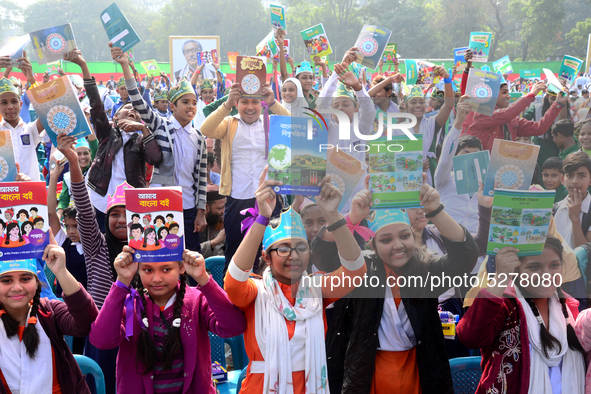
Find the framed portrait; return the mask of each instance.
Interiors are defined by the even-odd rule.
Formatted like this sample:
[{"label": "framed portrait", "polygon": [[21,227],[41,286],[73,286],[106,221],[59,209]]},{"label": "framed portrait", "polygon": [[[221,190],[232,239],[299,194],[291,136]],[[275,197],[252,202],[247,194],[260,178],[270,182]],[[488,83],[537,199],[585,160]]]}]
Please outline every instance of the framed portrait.
[{"label": "framed portrait", "polygon": [[193,73],[200,64],[205,60],[206,64],[201,74],[204,78],[211,79],[216,78],[216,72],[211,63],[211,55],[215,54],[219,62],[220,46],[220,40],[219,36],[169,36],[169,50],[171,70],[171,81],[178,81],[184,77],[190,79]]}]

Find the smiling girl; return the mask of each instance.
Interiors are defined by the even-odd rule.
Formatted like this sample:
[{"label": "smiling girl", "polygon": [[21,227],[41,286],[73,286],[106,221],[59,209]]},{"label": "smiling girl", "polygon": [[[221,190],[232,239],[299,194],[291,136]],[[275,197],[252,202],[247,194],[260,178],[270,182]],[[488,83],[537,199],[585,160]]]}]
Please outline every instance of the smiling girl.
[{"label": "smiling girl", "polygon": [[579,131],[578,132],[578,140],[581,147],[581,151],[585,152],[589,155],[591,155],[591,119],[588,119],[577,124],[575,132]]}]

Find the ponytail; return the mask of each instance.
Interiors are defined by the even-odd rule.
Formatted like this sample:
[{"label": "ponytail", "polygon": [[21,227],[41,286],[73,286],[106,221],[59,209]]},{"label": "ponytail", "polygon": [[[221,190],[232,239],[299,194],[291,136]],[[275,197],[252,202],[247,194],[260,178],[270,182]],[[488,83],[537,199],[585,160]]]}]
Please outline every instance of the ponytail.
[{"label": "ponytail", "polygon": [[559,299],[561,303],[562,309],[563,314],[567,323],[567,336],[568,344],[570,349],[579,351],[583,354],[586,354],[582,346],[579,341],[574,329],[568,320],[569,317],[566,304],[566,300],[565,295],[561,288],[557,287],[557,292]]}]

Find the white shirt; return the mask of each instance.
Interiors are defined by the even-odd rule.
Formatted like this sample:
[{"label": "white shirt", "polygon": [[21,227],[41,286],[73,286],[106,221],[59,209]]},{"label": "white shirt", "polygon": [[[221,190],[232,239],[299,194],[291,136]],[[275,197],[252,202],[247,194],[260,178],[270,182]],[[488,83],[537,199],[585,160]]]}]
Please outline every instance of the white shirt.
[{"label": "white shirt", "polygon": [[[572,223],[569,217],[568,212],[567,201],[568,197],[558,203],[557,209],[554,218],[557,230],[563,238],[566,243],[573,249],[575,249],[574,240],[572,230]],[[586,196],[581,205],[581,211],[579,214],[579,218],[582,222],[583,213],[587,213],[591,202],[591,195],[587,192]]]},{"label": "white shirt", "polygon": [[3,119],[0,123],[0,130],[9,130],[11,135],[15,161],[20,164],[20,172],[30,177],[32,181],[40,181],[39,164],[37,158],[37,147],[42,139],[36,125],[36,121],[26,124],[19,118],[19,124],[14,128],[7,122]]},{"label": "white shirt", "polygon": [[402,300],[397,308],[392,294],[390,288],[386,288],[385,301],[378,331],[379,346],[378,350],[391,351],[404,351],[409,350],[416,346],[416,339],[409,319],[404,307]]},{"label": "white shirt", "polygon": [[[108,196],[114,195],[117,187],[127,181],[126,180],[124,158],[124,146],[129,140],[132,134],[125,132],[121,132],[123,142],[122,146],[116,154],[112,164],[112,169],[111,178],[108,186],[106,195],[102,196],[89,187],[87,187],[93,206],[101,212],[106,213],[107,211],[107,206]],[[90,170],[87,175],[90,173]]]},{"label": "white shirt", "polygon": [[[60,229],[56,235],[55,234],[55,239],[58,245],[63,246],[63,245],[67,238],[67,234],[65,232],[61,227]],[[72,245],[74,245],[79,255],[83,255],[84,253],[82,245],[80,242],[72,242]]]},{"label": "white shirt", "polygon": [[[195,181],[193,178],[193,170],[198,159],[200,143],[198,134],[192,127],[190,122],[183,128],[174,116],[171,120],[174,128],[174,134],[175,140],[173,146],[175,169],[175,184],[182,187],[183,209],[191,209],[195,207],[195,191],[193,188]],[[152,184],[152,187],[162,187],[162,184]]]},{"label": "white shirt", "polygon": [[237,116],[236,117],[239,121],[235,135],[232,143],[231,164],[231,177],[232,181],[231,196],[232,198],[245,200],[253,198],[258,187],[259,178],[267,163],[267,159],[265,159],[265,134],[262,120],[260,119],[254,123],[249,125]]}]

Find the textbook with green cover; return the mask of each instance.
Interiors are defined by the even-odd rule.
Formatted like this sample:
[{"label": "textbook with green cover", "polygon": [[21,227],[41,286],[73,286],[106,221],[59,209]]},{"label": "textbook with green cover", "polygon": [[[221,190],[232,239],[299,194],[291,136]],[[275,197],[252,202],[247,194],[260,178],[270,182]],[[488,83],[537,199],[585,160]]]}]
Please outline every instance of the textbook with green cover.
[{"label": "textbook with green cover", "polygon": [[472,62],[487,62],[491,43],[492,33],[488,32],[471,32],[470,35],[469,49],[473,52]]},{"label": "textbook with green cover", "polygon": [[308,53],[312,59],[316,56],[323,57],[331,54],[332,50],[326,33],[322,23],[311,27],[302,31],[301,32],[302,37]]},{"label": "textbook with green cover", "polygon": [[564,55],[563,61],[559,70],[558,76],[566,82],[568,86],[572,86],[582,65],[583,61],[579,59],[572,56]]},{"label": "textbook with green cover", "polygon": [[543,251],[551,218],[555,195],[555,190],[543,191],[511,190],[497,189],[494,196],[487,249],[487,254],[496,255],[503,247],[510,246],[519,249],[517,256],[541,255]]},{"label": "textbook with green cover", "polygon": [[492,64],[494,72],[503,74],[508,73],[513,73],[513,71],[509,56],[507,55],[493,62]]},{"label": "textbook with green cover", "polygon": [[370,69],[375,70],[380,60],[392,33],[390,30],[380,27],[372,25],[364,25],[356,41],[355,46],[359,50],[355,52],[357,56],[356,62]]},{"label": "textbook with green cover", "polygon": [[382,57],[383,62],[387,65],[394,64],[394,59],[396,59],[397,53],[397,44],[395,43],[391,43],[387,44],[383,54]]},{"label": "textbook with green cover", "polygon": [[126,52],[139,43],[141,40],[131,25],[120,10],[116,3],[113,3],[101,13],[101,20],[110,42],[116,47],[120,47],[123,52]]},{"label": "textbook with green cover", "polygon": [[286,31],[285,10],[284,6],[270,4],[270,9],[272,25],[273,29],[278,30],[280,29]]},{"label": "textbook with green cover", "polygon": [[521,78],[526,79],[540,79],[540,69],[526,70],[522,69],[519,73]]},{"label": "textbook with green cover", "polygon": [[150,78],[151,77],[155,77],[160,76],[161,72],[162,72],[156,60],[148,60],[141,62],[141,64]]},{"label": "textbook with green cover", "polygon": [[268,58],[272,58],[278,53],[279,49],[275,40],[275,33],[272,29],[272,31],[268,33],[266,37],[256,46],[256,56],[264,56]]},{"label": "textbook with green cover", "polygon": [[29,34],[39,65],[63,59],[64,55],[77,47],[71,24],[65,24],[35,31],[30,33]]},{"label": "textbook with green cover", "polygon": [[407,136],[392,136],[391,140],[381,138],[367,142],[369,149],[368,153],[369,159],[370,188],[372,192],[374,209],[387,208],[415,208],[420,207],[419,193],[423,182],[423,135],[415,134],[416,140],[412,140]]}]

